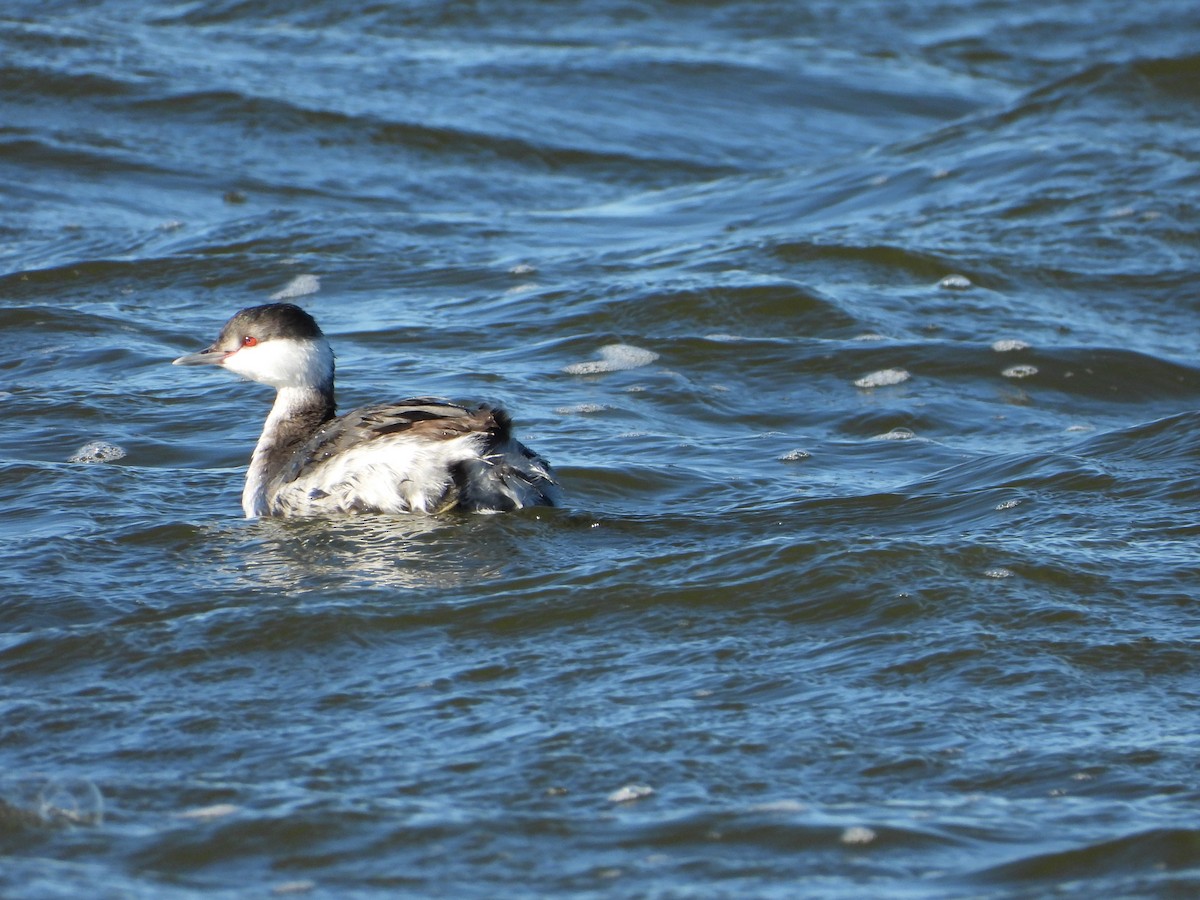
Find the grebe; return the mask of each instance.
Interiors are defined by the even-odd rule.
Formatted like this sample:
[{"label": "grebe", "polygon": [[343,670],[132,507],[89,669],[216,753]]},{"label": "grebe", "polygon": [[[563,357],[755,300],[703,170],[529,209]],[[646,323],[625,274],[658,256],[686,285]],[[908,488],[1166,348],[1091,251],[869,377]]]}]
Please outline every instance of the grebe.
[{"label": "grebe", "polygon": [[438,513],[451,510],[498,512],[533,506],[553,506],[559,501],[559,489],[548,463],[512,437],[510,419],[504,411],[485,405],[467,407],[428,397],[360,408],[338,418],[335,411],[333,351],[314,319],[300,307],[283,302],[242,309],[227,321],[212,347],[174,360],[173,365],[216,364],[243,377],[276,387],[277,394],[249,464],[241,503],[247,517],[298,516],[356,512],[403,513]]}]

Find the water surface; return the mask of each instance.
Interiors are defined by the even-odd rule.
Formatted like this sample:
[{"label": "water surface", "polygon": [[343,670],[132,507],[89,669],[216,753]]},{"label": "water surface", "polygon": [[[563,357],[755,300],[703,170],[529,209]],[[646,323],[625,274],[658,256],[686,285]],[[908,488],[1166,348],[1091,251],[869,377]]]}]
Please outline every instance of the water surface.
[{"label": "water surface", "polygon": [[[470,4],[18,3],[0,13],[0,322],[6,340],[0,442],[0,892],[16,897],[367,896],[862,897],[1186,896],[1200,888],[1197,769],[1200,397],[1199,259],[1200,13],[1192,3],[851,3],[485,2]],[[336,345],[341,406],[421,394],[504,403],[527,442],[556,463],[567,507],[499,516],[245,522],[238,507],[243,469],[270,399],[262,387],[168,363],[208,343],[233,310],[282,296],[306,305]]]}]

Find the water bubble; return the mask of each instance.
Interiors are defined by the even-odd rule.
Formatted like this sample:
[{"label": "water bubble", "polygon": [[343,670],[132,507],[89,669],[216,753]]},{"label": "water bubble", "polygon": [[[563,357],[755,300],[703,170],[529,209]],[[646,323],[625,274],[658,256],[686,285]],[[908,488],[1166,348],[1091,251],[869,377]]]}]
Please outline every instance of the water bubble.
[{"label": "water bubble", "polygon": [[626,803],[641,799],[652,795],[655,793],[654,789],[650,786],[642,784],[628,784],[610,793],[607,797],[608,802],[613,803]]},{"label": "water bubble", "polygon": [[796,462],[806,460],[811,458],[811,452],[801,449],[794,449],[778,457],[779,461],[784,462]]},{"label": "water bubble", "polygon": [[0,787],[0,829],[15,827],[22,828],[40,828],[49,826],[100,825],[103,819],[103,797],[94,783],[83,777],[54,777],[36,776],[11,779],[6,777]]},{"label": "water bubble", "polygon": [[127,455],[126,451],[117,445],[103,441],[94,441],[84,445],[77,450],[66,460],[71,463],[102,463],[114,461],[122,458]]},{"label": "water bubble", "polygon": [[303,274],[295,277],[282,289],[271,295],[269,299],[273,301],[279,301],[292,299],[303,296],[316,293],[320,290],[320,281],[319,276],[311,274]]},{"label": "water bubble", "polygon": [[901,384],[911,378],[910,373],[902,368],[890,368],[873,372],[853,381],[856,387],[867,389]]},{"label": "water bubble", "polygon": [[98,825],[103,820],[103,798],[96,785],[86,778],[65,779],[52,779],[45,784],[39,793],[39,813],[46,822],[51,823]]},{"label": "water bubble", "polygon": [[565,367],[563,371],[569,374],[580,375],[597,374],[638,368],[648,365],[659,358],[659,353],[626,344],[612,344],[600,348],[599,353],[601,359],[572,364]]},{"label": "water bubble", "polygon": [[1015,508],[1023,502],[1019,499],[1014,498],[1012,499],[1005,500],[997,504],[994,508],[998,511],[1003,511]]},{"label": "water bubble", "polygon": [[967,290],[973,286],[971,280],[966,276],[955,273],[946,275],[939,281],[937,286],[942,289],[949,290]]},{"label": "water bubble", "polygon": [[555,413],[560,415],[589,414],[605,411],[608,407],[602,404],[594,403],[583,403],[573,406],[564,406],[555,408]]},{"label": "water bubble", "polygon": [[1014,573],[1009,569],[1002,567],[994,567],[988,569],[983,573],[985,577],[999,580],[1013,577]]}]

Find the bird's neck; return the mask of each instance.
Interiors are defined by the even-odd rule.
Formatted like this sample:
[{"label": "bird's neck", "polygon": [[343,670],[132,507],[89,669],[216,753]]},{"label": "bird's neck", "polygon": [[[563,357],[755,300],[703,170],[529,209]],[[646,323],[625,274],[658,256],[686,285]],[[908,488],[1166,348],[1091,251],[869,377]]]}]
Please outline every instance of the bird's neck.
[{"label": "bird's neck", "polygon": [[315,387],[280,387],[254,451],[248,471],[243,497],[243,508],[247,517],[253,518],[265,513],[267,488],[271,479],[290,459],[295,450],[311,437],[322,425],[337,416],[333,386],[331,384]]}]

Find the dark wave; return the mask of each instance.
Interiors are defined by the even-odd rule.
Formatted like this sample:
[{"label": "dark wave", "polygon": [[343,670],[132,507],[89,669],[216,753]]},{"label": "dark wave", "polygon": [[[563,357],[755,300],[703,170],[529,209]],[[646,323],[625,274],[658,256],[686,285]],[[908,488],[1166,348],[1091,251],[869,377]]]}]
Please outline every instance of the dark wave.
[{"label": "dark wave", "polygon": [[1079,103],[1087,99],[1135,104],[1142,107],[1159,103],[1172,103],[1177,100],[1194,102],[1200,95],[1200,56],[1191,55],[1177,58],[1141,58],[1117,63],[1109,62],[1100,63],[1031,92],[1023,101],[1022,106],[1011,114],[1015,117],[1033,110],[1039,114],[1066,103]]},{"label": "dark wave", "polygon": [[0,129],[0,162],[23,167],[34,172],[72,173],[76,176],[154,176],[168,170],[140,157],[137,153],[119,145],[107,144],[66,144],[31,132]]},{"label": "dark wave", "polygon": [[1117,876],[1125,881],[1128,890],[1135,894],[1157,885],[1166,888],[1173,880],[1173,873],[1191,872],[1200,865],[1200,830],[1163,828],[1150,830],[1069,850],[1035,855],[988,869],[978,875],[983,880],[1007,883],[1046,882],[1060,883],[1079,879],[1098,880],[1108,876]]},{"label": "dark wave", "polygon": [[976,275],[969,270],[963,271],[960,262],[951,257],[941,257],[929,252],[897,246],[880,245],[874,246],[858,246],[808,241],[783,241],[771,247],[771,252],[790,264],[822,263],[835,262],[862,273],[864,279],[870,279],[877,273],[887,273],[890,281],[897,272],[913,280],[932,285],[948,274]]},{"label": "dark wave", "polygon": [[118,101],[138,95],[143,89],[138,82],[90,72],[66,72],[48,67],[36,68],[0,65],[0,89],[10,101],[31,100],[46,102],[59,102],[86,99]]},{"label": "dark wave", "polygon": [[482,157],[522,166],[543,167],[549,170],[593,170],[614,173],[641,173],[660,177],[712,179],[737,170],[730,167],[705,164],[699,160],[605,151],[545,141],[538,142],[494,132],[489,133],[419,123],[389,121],[377,116],[307,108],[279,99],[247,96],[233,91],[204,91],[187,94],[144,99],[130,105],[139,112],[177,123],[189,119],[215,123],[248,124],[282,133],[294,132],[325,146],[370,146],[400,149],[437,158],[442,163],[449,159],[467,160]]}]

